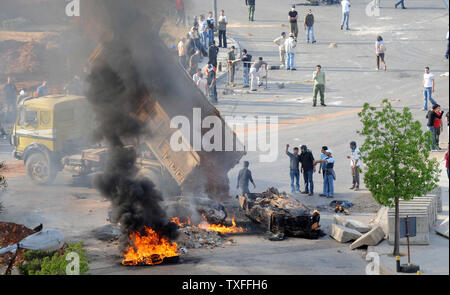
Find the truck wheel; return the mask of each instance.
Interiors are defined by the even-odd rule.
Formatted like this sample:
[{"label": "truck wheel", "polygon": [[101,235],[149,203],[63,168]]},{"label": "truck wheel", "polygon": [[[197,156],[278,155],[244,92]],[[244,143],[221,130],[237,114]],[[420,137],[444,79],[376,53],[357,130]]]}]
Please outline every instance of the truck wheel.
[{"label": "truck wheel", "polygon": [[46,156],[41,153],[35,153],[28,157],[25,163],[28,175],[34,183],[42,185],[50,184],[54,180],[56,176],[56,171],[48,160]]}]

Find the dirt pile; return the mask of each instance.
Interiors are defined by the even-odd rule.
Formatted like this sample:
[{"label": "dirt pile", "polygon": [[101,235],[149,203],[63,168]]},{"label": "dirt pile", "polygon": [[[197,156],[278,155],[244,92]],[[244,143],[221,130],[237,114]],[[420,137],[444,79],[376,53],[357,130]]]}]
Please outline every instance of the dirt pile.
[{"label": "dirt pile", "polygon": [[[11,223],[0,223],[0,249],[17,243],[19,242],[31,234],[36,233],[32,230],[22,225]],[[0,266],[7,266],[9,262],[10,262],[14,255],[12,253],[8,253],[0,256]],[[20,251],[16,259],[15,264],[16,266],[24,260],[22,254],[24,250],[18,250]]]}]

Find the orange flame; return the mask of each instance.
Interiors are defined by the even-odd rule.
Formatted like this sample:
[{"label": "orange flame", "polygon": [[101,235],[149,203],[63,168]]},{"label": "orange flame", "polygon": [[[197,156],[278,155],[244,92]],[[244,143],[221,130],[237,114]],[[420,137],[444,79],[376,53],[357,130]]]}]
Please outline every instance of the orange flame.
[{"label": "orange flame", "polygon": [[182,222],[179,217],[175,217],[171,219],[171,222],[176,224],[180,227],[186,226],[187,225],[191,225],[191,222],[189,217],[186,217],[187,222]]},{"label": "orange flame", "polygon": [[201,229],[209,231],[213,231],[218,232],[224,234],[237,233],[241,233],[246,231],[246,229],[241,227],[237,227],[235,222],[235,218],[233,216],[232,221],[232,226],[228,227],[224,225],[216,224],[209,224],[204,214],[202,214],[204,220],[205,221],[200,224],[197,226]]},{"label": "orange flame", "polygon": [[157,232],[149,228],[145,227],[145,236],[138,232],[132,232],[129,237],[133,244],[133,246],[129,246],[122,261],[122,265],[152,265],[161,264],[165,258],[178,256],[176,243],[172,243],[165,238],[160,236]]}]

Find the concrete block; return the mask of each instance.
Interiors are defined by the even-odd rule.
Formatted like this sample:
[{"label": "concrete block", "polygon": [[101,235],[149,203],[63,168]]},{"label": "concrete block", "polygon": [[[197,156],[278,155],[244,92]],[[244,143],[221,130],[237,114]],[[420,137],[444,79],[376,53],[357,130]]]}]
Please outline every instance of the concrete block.
[{"label": "concrete block", "polygon": [[[410,238],[410,244],[421,245],[429,245],[429,234],[430,230],[429,223],[429,216],[426,211],[418,212],[403,212],[401,211],[399,215],[400,218],[404,218],[408,215],[409,218],[414,217],[416,218],[416,236]],[[388,219],[389,230],[388,239],[389,243],[392,244],[394,243],[395,233],[395,216],[394,212],[389,212]],[[406,245],[407,241],[406,237],[400,239],[400,245]]]},{"label": "concrete block", "polygon": [[353,229],[361,233],[366,233],[371,230],[371,227],[360,222],[355,220],[347,219],[337,215],[335,215],[334,218],[334,223],[348,228]]},{"label": "concrete block", "polygon": [[375,246],[379,243],[384,239],[385,234],[383,230],[380,226],[376,226],[371,230],[367,233],[363,235],[349,246],[351,250],[358,248],[362,246]]},{"label": "concrete block", "polygon": [[353,241],[361,237],[362,235],[361,233],[353,229],[348,228],[338,224],[332,224],[331,232],[331,236],[337,241],[343,243],[350,242],[348,241]]},{"label": "concrete block", "polygon": [[447,217],[441,224],[437,226],[435,230],[436,232],[437,233],[447,238],[448,240],[449,236],[449,217]]}]

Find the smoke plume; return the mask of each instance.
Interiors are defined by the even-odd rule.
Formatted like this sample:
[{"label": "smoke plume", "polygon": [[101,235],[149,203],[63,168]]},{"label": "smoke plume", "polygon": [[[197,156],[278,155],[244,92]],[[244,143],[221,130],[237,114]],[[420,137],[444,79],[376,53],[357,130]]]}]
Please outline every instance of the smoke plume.
[{"label": "smoke plume", "polygon": [[106,170],[96,178],[95,184],[102,194],[112,201],[112,221],[120,223],[122,234],[122,246],[127,245],[129,233],[133,231],[142,231],[146,225],[171,239],[176,238],[176,225],[168,222],[167,214],[161,207],[162,196],[150,179],[137,176],[136,155],[135,149],[128,146],[130,144],[136,146],[141,136],[151,136],[145,127],[145,123],[136,116],[144,98],[153,91],[153,85],[164,82],[158,70],[163,61],[157,61],[158,52],[164,47],[151,45],[160,42],[159,30],[167,1],[147,0],[98,0],[86,1],[91,16],[95,16],[95,24],[89,24],[89,28],[96,31],[101,48],[91,66],[91,72],[88,78],[89,87],[88,98],[94,108],[97,119],[96,139],[107,143],[110,148]]}]

